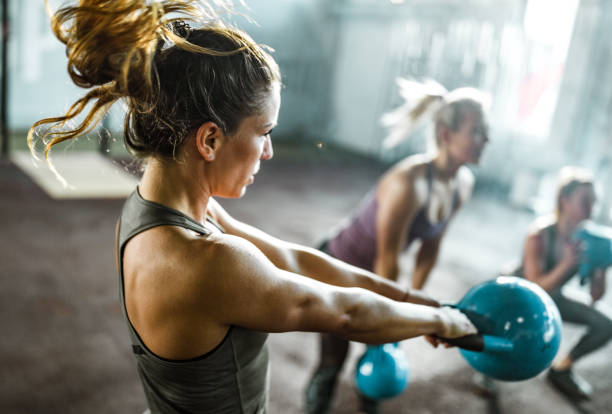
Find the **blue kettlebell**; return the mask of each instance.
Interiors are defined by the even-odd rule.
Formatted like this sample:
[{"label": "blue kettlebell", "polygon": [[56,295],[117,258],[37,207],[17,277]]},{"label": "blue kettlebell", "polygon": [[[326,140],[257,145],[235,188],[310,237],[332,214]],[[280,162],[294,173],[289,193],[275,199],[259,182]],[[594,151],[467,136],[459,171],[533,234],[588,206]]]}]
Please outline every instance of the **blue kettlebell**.
[{"label": "blue kettlebell", "polygon": [[448,342],[460,347],[460,353],[472,368],[492,378],[504,381],[520,381],[536,376],[550,365],[560,347],[562,322],[558,308],[548,294],[536,284],[522,278],[511,276],[502,276],[475,286],[454,306],[466,314],[478,330],[479,334],[448,340]]},{"label": "blue kettlebell", "polygon": [[409,380],[409,370],[408,363],[397,342],[374,346],[368,345],[365,353],[361,356],[355,369],[355,382],[360,392],[369,398],[377,400],[391,398],[401,393],[407,385]]},{"label": "blue kettlebell", "polygon": [[595,224],[591,222],[587,222],[574,233],[573,239],[582,242],[582,249],[580,262],[578,270],[581,284],[585,284],[592,274],[594,268],[604,268],[612,265],[612,228]]}]

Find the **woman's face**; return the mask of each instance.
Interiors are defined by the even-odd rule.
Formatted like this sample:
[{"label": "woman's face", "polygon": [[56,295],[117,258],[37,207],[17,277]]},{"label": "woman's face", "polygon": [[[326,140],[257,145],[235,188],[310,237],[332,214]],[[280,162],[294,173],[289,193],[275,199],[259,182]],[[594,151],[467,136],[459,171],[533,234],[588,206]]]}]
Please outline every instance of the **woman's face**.
[{"label": "woman's face", "polygon": [[590,218],[596,198],[595,192],[593,186],[590,184],[582,184],[575,188],[573,192],[562,198],[561,213],[576,225],[585,220]]},{"label": "woman's face", "polygon": [[488,126],[484,115],[482,112],[474,110],[465,110],[462,121],[457,131],[447,130],[447,136],[445,141],[446,149],[450,157],[456,163],[460,165],[467,164],[478,164],[483,150],[488,141]]},{"label": "woman's face", "polygon": [[247,186],[253,183],[260,166],[260,161],[272,158],[273,152],[270,134],[277,122],[280,105],[280,85],[275,85],[268,98],[267,103],[260,114],[251,116],[243,119],[235,133],[227,137],[217,156],[218,165],[222,165],[223,169],[217,178],[215,194],[222,197],[238,198],[244,195]]}]

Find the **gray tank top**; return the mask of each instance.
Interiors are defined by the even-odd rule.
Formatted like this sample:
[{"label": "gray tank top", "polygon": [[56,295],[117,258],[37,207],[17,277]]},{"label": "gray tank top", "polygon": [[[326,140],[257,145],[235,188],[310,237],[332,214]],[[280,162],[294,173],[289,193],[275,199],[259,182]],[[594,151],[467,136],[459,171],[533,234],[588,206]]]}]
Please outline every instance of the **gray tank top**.
[{"label": "gray tank top", "polygon": [[[124,205],[119,223],[117,246],[117,253],[120,278],[120,298],[137,364],[137,368],[151,413],[175,414],[200,413],[253,413],[260,414],[266,412],[268,382],[268,352],[266,344],[267,334],[249,330],[236,326],[232,326],[220,344],[204,355],[188,360],[170,360],[159,357],[148,349],[129,320],[125,304],[123,272],[123,251],[126,244],[132,237],[153,227],[166,225],[177,226],[192,230],[206,238],[211,232],[193,219],[174,209],[142,199],[137,189],[127,200]],[[206,220],[222,231],[224,230],[211,219]]]},{"label": "gray tank top", "polygon": [[[543,229],[545,248],[545,253],[542,259],[541,264],[543,273],[548,273],[557,265],[558,261],[555,255],[555,247],[557,239],[557,226],[553,223]],[[550,293],[552,295],[560,293],[563,287],[576,273],[578,269],[578,266],[576,266],[566,273],[562,282],[557,285]],[[510,274],[515,276],[524,277],[524,272],[523,259],[521,262]]]}]

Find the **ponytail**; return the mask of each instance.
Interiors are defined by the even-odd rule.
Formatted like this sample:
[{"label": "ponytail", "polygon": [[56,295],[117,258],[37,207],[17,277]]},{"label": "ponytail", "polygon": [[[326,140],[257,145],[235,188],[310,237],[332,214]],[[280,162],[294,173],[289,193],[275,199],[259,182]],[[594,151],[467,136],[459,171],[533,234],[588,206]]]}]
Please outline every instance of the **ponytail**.
[{"label": "ponytail", "polygon": [[449,92],[441,85],[433,80],[421,83],[398,78],[397,82],[400,94],[405,101],[403,105],[384,115],[381,119],[382,125],[388,128],[389,132],[383,143],[384,148],[393,147],[411,135],[419,125],[431,115],[435,128],[434,132],[436,145],[439,143],[438,138],[440,127],[444,126],[456,132],[460,127],[465,109],[481,112],[487,111],[490,104],[490,99],[489,95],[471,87],[462,87]]},{"label": "ponytail", "polygon": [[[159,100],[160,81],[154,61],[155,56],[166,43],[190,53],[214,56],[228,56],[253,46],[241,40],[234,43],[236,47],[228,50],[218,50],[189,42],[187,26],[176,23],[180,21],[212,21],[217,19],[217,10],[231,11],[231,0],[210,0],[206,2],[186,0],[80,0],[76,6],[63,7],[51,16],[51,26],[54,33],[65,46],[68,59],[68,72],[72,80],[77,86],[91,90],[71,105],[64,115],[42,119],[34,123],[28,133],[28,144],[35,157],[34,134],[38,127],[48,126],[41,139],[45,146],[44,154],[47,159],[51,146],[92,131],[117,99],[128,98],[130,112],[151,113]],[[84,113],[84,119],[75,125],[67,127],[67,123]]]},{"label": "ponytail", "polygon": [[383,115],[381,121],[382,125],[386,127],[389,131],[387,136],[383,142],[383,147],[388,148],[393,147],[408,137],[428,114],[440,108],[444,103],[444,98],[448,91],[441,85],[433,81],[429,81],[425,83],[421,83],[401,78],[396,79],[400,94],[404,100],[404,104],[392,111]]}]

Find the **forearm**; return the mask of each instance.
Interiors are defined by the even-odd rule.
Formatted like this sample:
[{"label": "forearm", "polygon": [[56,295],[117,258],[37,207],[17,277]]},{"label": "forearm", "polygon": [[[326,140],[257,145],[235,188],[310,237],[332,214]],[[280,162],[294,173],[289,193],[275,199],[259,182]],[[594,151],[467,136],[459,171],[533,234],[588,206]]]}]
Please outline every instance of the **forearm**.
[{"label": "forearm", "polygon": [[308,249],[298,248],[294,250],[295,260],[293,261],[295,269],[292,271],[322,282],[342,287],[359,287],[376,293],[396,301],[406,300],[407,292],[396,283],[390,280],[380,277],[373,273],[334,258],[326,254],[314,249]]},{"label": "forearm", "polygon": [[566,266],[561,263],[559,263],[549,272],[535,277],[531,276],[527,271],[525,275],[527,279],[536,283],[543,289],[548,292],[552,291],[562,283],[570,269]]},{"label": "forearm", "polygon": [[[399,275],[398,254],[387,254],[389,255],[379,254],[375,260],[374,269],[376,274],[395,281]],[[402,301],[417,304],[431,306],[440,306],[439,302],[431,298],[422,292],[415,289],[405,289],[405,295]]]},{"label": "forearm", "polygon": [[377,255],[377,256],[374,262],[374,273],[383,277],[390,280],[396,281],[399,275],[398,254],[393,254],[382,252]]},{"label": "forearm", "polygon": [[443,330],[442,316],[438,308],[408,303],[394,302],[366,291],[361,291],[357,294],[339,298],[345,302],[341,305],[345,310],[343,321],[336,334],[350,340],[368,343],[384,343],[398,341],[422,335],[441,335]]},{"label": "forearm", "polygon": [[428,277],[436,263],[437,259],[437,254],[433,253],[424,253],[423,251],[419,251],[419,254],[417,255],[415,267],[411,280],[411,288],[418,290],[422,290],[426,282]]}]

